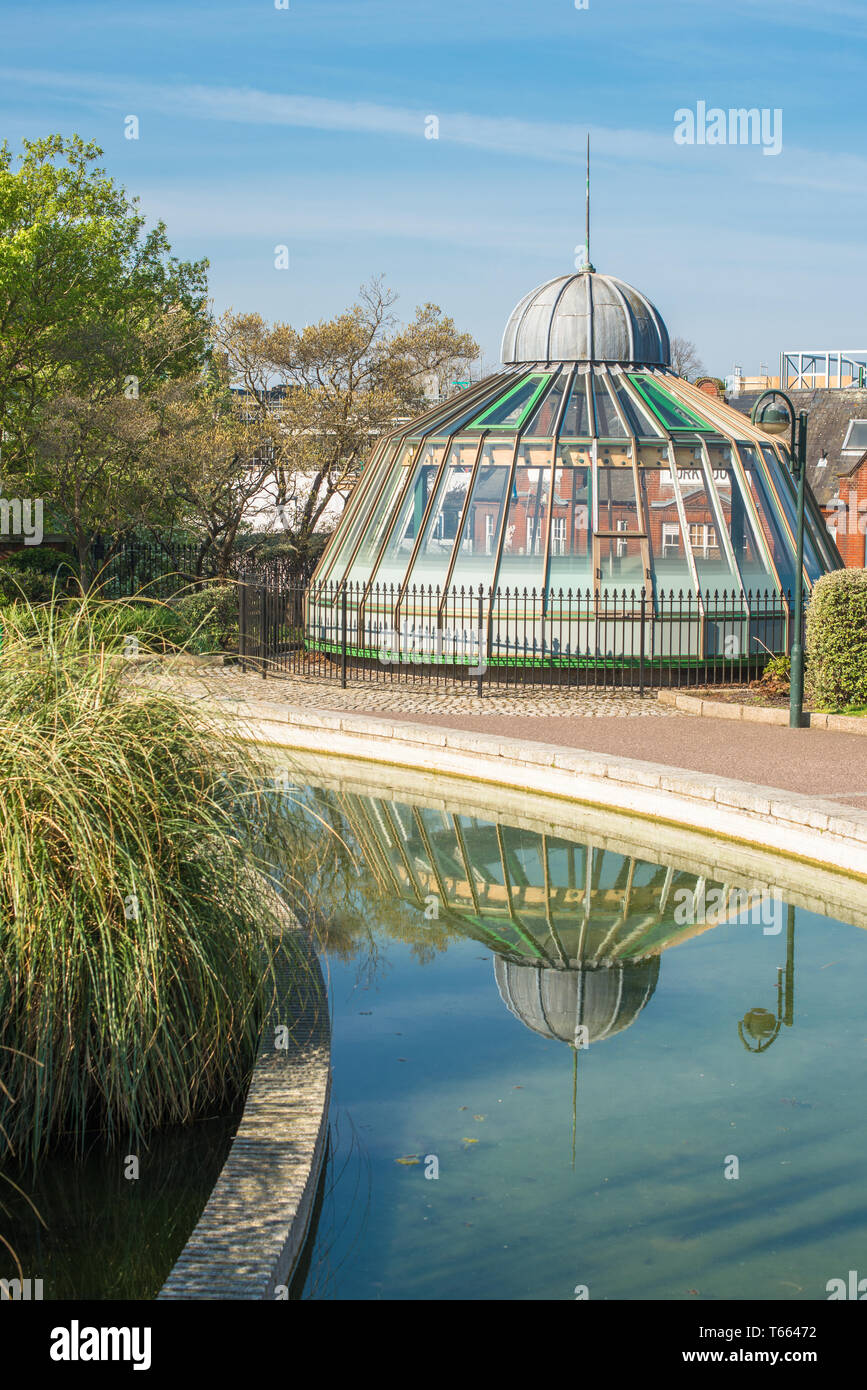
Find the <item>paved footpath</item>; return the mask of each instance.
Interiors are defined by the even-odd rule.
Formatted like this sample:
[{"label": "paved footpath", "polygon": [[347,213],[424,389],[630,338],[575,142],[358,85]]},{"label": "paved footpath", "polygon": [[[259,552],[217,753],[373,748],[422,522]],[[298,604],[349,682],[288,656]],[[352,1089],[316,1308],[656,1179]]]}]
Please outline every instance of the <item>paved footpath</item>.
[{"label": "paved footpath", "polygon": [[819,730],[800,730],[678,714],[669,720],[651,720],[604,716],[559,718],[537,717],[530,724],[518,715],[403,715],[406,720],[558,744],[564,747],[634,758],[843,802],[867,810],[867,737]]},{"label": "paved footpath", "polygon": [[255,699],[427,724],[531,740],[643,760],[835,800],[867,810],[867,736],[822,730],[803,730],[690,715],[661,704],[651,695],[642,699],[630,692],[522,690],[476,697],[465,690],[454,692],[412,686],[354,683],[344,692],[336,682],[258,676],[229,667],[210,670],[182,683],[214,697],[233,700]]}]

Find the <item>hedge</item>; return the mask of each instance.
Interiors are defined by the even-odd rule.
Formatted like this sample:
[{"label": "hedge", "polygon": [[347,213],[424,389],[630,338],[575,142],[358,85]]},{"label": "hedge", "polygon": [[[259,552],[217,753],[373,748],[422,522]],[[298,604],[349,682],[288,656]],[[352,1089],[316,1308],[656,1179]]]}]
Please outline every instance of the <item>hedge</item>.
[{"label": "hedge", "polygon": [[851,706],[867,706],[867,569],[843,569],[824,575],[815,586],[807,614],[806,645],[808,692],[814,703],[823,708],[837,710]]}]

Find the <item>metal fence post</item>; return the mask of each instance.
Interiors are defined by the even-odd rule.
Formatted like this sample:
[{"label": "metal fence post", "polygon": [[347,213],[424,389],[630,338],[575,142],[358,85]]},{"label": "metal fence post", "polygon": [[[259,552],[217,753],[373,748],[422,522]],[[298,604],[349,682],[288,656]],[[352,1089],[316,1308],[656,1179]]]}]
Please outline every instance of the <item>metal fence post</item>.
[{"label": "metal fence post", "polygon": [[341,590],[341,685],[342,689],[347,689],[347,591],[345,580]]},{"label": "metal fence post", "polygon": [[645,683],[645,631],[646,609],[646,590],[642,590],[640,609],[640,643],[639,666],[639,696],[643,698]]},{"label": "metal fence post", "polygon": [[243,575],[239,587],[239,652],[241,671],[246,675],[247,664],[246,660],[247,648],[247,586]]},{"label": "metal fence post", "polygon": [[[477,659],[478,663],[477,692],[478,697],[482,699],[483,691],[483,641],[482,636],[484,621],[484,586],[480,584],[478,598],[478,648]],[[485,656],[487,646],[485,641]]]},{"label": "metal fence post", "polygon": [[268,592],[266,584],[259,587],[259,602],[260,621],[259,625],[260,631],[259,654],[261,665],[261,676],[264,680],[267,675],[267,626]]}]

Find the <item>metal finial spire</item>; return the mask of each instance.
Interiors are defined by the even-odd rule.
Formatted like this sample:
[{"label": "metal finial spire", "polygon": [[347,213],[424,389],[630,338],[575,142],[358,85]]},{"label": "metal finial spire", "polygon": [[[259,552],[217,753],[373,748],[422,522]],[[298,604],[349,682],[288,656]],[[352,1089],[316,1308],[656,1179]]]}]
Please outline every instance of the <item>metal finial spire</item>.
[{"label": "metal finial spire", "polygon": [[584,269],[591,272],[595,270],[590,259],[590,137],[588,131],[587,139],[586,182],[585,240],[585,264]]}]

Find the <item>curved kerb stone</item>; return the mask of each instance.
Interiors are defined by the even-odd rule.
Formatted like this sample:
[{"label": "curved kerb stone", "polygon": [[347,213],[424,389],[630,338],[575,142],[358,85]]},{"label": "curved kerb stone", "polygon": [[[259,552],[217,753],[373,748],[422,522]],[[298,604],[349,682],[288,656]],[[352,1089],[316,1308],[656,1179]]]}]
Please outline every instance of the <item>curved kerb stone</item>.
[{"label": "curved kerb stone", "polygon": [[308,1234],[327,1144],[330,1089],[330,1025],[327,993],[317,953],[306,934],[296,928],[292,933],[300,950],[300,968],[296,971],[287,952],[280,952],[274,1003],[265,1022],[241,1120],[225,1164],[199,1220],[158,1295],[159,1300],[265,1300],[278,1298],[290,1281]]}]

